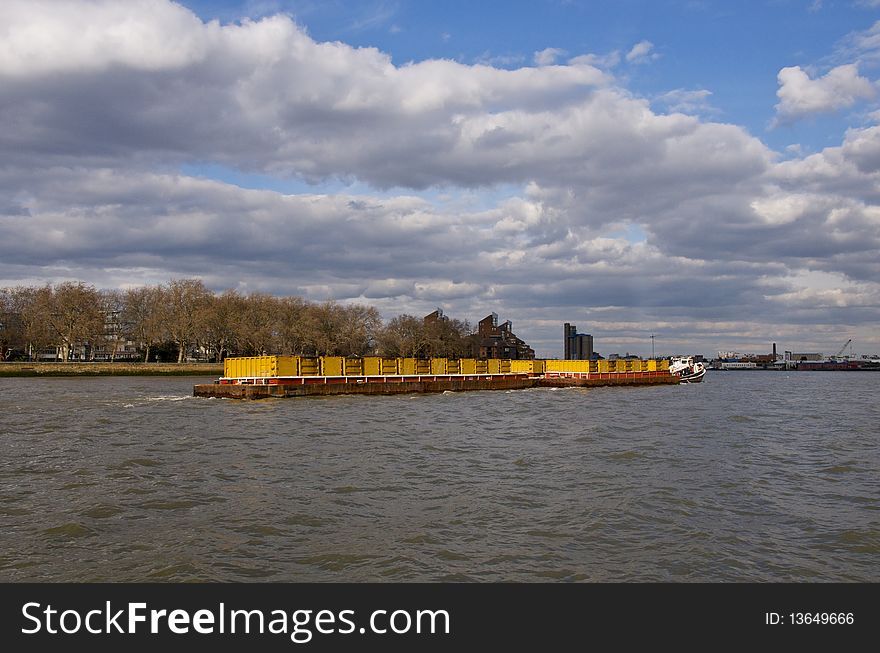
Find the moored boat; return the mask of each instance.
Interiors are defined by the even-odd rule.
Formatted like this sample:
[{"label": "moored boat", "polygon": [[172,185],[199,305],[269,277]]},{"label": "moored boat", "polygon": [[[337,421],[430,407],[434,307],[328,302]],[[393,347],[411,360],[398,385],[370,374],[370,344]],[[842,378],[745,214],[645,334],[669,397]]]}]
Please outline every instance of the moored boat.
[{"label": "moored boat", "polygon": [[669,368],[669,372],[674,375],[679,377],[680,383],[698,383],[702,381],[706,373],[706,366],[701,362],[695,362],[693,357],[676,357],[671,359]]}]

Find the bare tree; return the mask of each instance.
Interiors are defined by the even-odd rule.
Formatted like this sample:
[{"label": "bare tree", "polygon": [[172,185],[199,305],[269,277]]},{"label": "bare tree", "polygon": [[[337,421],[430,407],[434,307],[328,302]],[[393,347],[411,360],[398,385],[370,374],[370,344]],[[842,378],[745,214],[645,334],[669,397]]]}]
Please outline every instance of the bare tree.
[{"label": "bare tree", "polygon": [[307,301],[299,297],[284,297],[279,300],[278,313],[278,334],[280,351],[293,354],[301,355],[314,353],[311,335],[314,330],[313,314]]},{"label": "bare tree", "polygon": [[422,319],[406,314],[402,314],[392,319],[378,334],[378,345],[382,355],[392,357],[416,357],[423,356],[427,346],[424,323]]},{"label": "bare tree", "polygon": [[199,319],[204,313],[204,307],[211,294],[200,279],[178,279],[172,280],[163,288],[163,301],[166,311],[166,322],[171,339],[178,347],[178,363],[182,363],[185,359],[188,347],[197,342],[199,331]]},{"label": "bare tree", "polygon": [[9,356],[13,348],[20,339],[20,328],[18,318],[13,308],[13,289],[9,288],[2,288],[0,291],[0,361],[6,360]]},{"label": "bare tree", "polygon": [[331,301],[310,307],[312,334],[315,348],[318,354],[333,355],[366,355],[375,349],[376,339],[381,326],[381,317],[375,308],[358,304],[341,305]]},{"label": "bare tree", "polygon": [[235,322],[241,299],[240,295],[235,290],[227,290],[219,296],[210,296],[203,308],[199,321],[201,328],[198,342],[207,350],[216,363],[222,361],[228,353],[235,340]]},{"label": "bare tree", "polygon": [[374,352],[378,333],[381,327],[381,317],[375,308],[359,304],[340,306],[339,317],[340,321],[337,339],[339,354],[344,355],[364,356]]},{"label": "bare tree", "polygon": [[426,324],[426,337],[428,344],[428,355],[433,356],[457,358],[468,354],[469,348],[468,335],[471,329],[467,322],[445,317],[439,320]]},{"label": "bare tree", "polygon": [[38,303],[43,317],[48,325],[50,333],[60,346],[62,360],[66,363],[75,347],[88,345],[93,346],[103,332],[104,320],[100,295],[94,287],[80,282],[65,282],[55,286],[50,292],[40,295]]},{"label": "bare tree", "polygon": [[165,311],[161,287],[154,286],[130,289],[125,292],[122,316],[123,330],[126,336],[144,348],[144,362],[148,362],[151,348],[167,337],[167,330],[165,326]]},{"label": "bare tree", "polygon": [[50,286],[0,289],[0,357],[13,346],[26,348],[31,358],[39,348],[56,343],[66,361],[75,345],[104,345],[112,361],[126,338],[137,342],[144,352],[144,361],[149,361],[151,349],[170,340],[178,346],[178,362],[183,362],[192,346],[197,344],[218,362],[231,353],[247,355],[276,353],[359,356],[377,353],[388,356],[423,357],[462,357],[470,354],[472,336],[469,322],[444,317],[441,310],[423,319],[403,314],[384,325],[375,307],[361,304],[340,304],[331,300],[317,305],[298,297],[277,297],[257,292],[244,296],[232,290],[214,296],[199,279],[177,279],[163,285],[133,289],[123,292],[98,290],[79,281]]},{"label": "bare tree", "polygon": [[237,305],[238,309],[235,322],[236,341],[242,353],[253,355],[261,355],[277,349],[277,335],[280,311],[279,301],[275,297],[262,293],[254,292],[240,299]]},{"label": "bare tree", "polygon": [[11,309],[17,319],[18,335],[21,344],[27,353],[28,359],[32,360],[40,349],[52,343],[47,323],[42,312],[42,307],[49,304],[52,292],[51,286],[47,285],[40,287],[16,287],[11,290]]},{"label": "bare tree", "polygon": [[329,301],[317,305],[313,305],[309,308],[312,330],[311,340],[317,355],[337,355],[341,348],[340,335],[343,320],[342,315],[342,307],[335,302]]}]

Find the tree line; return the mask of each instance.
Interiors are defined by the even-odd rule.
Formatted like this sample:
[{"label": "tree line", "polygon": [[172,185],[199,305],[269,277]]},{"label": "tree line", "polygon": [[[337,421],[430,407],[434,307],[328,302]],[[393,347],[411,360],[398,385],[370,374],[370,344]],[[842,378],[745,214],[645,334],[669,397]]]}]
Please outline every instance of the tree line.
[{"label": "tree line", "polygon": [[376,308],[361,304],[341,304],[333,301],[313,302],[294,296],[279,297],[258,292],[244,294],[230,289],[218,294],[209,290],[200,279],[175,279],[163,284],[123,290],[101,290],[82,282],[0,288],[0,360],[54,358],[58,360],[115,360],[126,359],[183,361],[191,357],[218,362],[227,357],[271,354],[412,357],[461,357],[471,355],[474,338],[469,322],[446,318],[427,320],[403,313],[385,323]]}]

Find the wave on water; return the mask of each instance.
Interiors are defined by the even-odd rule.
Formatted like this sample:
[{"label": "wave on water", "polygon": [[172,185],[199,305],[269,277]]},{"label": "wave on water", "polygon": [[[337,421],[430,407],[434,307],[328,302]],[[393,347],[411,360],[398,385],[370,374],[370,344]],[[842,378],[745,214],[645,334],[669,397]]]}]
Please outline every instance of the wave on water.
[{"label": "wave on water", "polygon": [[[160,396],[146,397],[140,397],[121,404],[121,407],[125,409],[137,407],[159,402],[177,402],[198,398],[191,395],[158,395]],[[108,406],[120,405],[113,402],[104,404]]]},{"label": "wave on water", "polygon": [[[16,542],[0,551],[0,579],[11,582],[183,581],[412,582],[672,582],[880,582],[877,477],[880,443],[876,422],[880,375],[841,373],[735,373],[714,375],[702,384],[643,388],[542,388],[525,391],[455,393],[456,399],[424,392],[390,397],[366,396],[190,403],[193,379],[130,377],[90,380],[0,379],[4,412],[0,420],[7,482],[0,489],[0,521]],[[819,410],[832,400],[836,410]]]},{"label": "wave on water", "polygon": [[147,397],[146,400],[154,402],[163,401],[183,401],[197,398],[191,395],[164,395],[156,397]]}]

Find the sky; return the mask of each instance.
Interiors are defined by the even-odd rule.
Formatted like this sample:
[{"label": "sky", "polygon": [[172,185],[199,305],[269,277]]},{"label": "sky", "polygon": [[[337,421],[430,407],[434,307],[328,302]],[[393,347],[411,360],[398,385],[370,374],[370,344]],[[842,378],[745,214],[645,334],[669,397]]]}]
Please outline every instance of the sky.
[{"label": "sky", "polygon": [[424,315],[436,309],[473,323],[494,311],[543,357],[561,357],[564,321],[593,336],[597,352],[659,355],[780,350],[836,354],[850,338],[856,355],[880,351],[880,0],[667,0],[475,2],[414,0],[186,0],[4,0],[0,5],[0,286],[81,281],[112,290],[198,276],[211,288],[371,304],[387,318],[403,313]]}]

